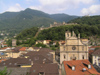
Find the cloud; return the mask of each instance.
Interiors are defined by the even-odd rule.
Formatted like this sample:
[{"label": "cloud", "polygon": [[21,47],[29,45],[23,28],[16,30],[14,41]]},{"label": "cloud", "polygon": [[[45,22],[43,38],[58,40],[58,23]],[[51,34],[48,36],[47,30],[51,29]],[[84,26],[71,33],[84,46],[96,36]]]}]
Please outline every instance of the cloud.
[{"label": "cloud", "polygon": [[64,4],[68,5],[67,4],[69,5],[82,3],[87,4],[93,3],[95,1],[93,0],[39,0],[42,5],[49,5],[54,4],[59,5]]},{"label": "cloud", "polygon": [[100,14],[100,5],[93,5],[88,8],[84,8],[81,10],[81,14],[84,15],[89,15],[87,14],[91,15],[95,15],[98,14],[96,15]]},{"label": "cloud", "polygon": [[82,4],[86,4],[86,5],[90,4],[94,2],[94,0],[39,0],[40,4],[39,6],[30,6],[30,8],[31,8],[35,9],[33,8],[40,10],[45,11],[43,12],[52,13],[50,14],[54,13],[58,13],[59,12],[60,13],[68,9],[74,9],[79,8],[79,5]]},{"label": "cloud", "polygon": [[5,11],[16,12],[23,10],[24,9],[20,6],[21,5],[17,3],[13,6],[11,6]]}]

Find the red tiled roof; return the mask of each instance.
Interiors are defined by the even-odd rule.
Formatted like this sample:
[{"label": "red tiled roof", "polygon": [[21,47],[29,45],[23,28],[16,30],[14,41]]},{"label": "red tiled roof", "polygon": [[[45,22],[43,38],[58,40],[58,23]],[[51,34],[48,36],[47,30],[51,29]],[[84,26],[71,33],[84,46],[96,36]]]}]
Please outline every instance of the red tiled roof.
[{"label": "red tiled roof", "polygon": [[100,55],[100,49],[98,49],[96,50],[91,54],[94,55]]},{"label": "red tiled roof", "polygon": [[91,48],[100,48],[100,46],[90,46],[92,47],[88,47]]},{"label": "red tiled roof", "polygon": [[[86,75],[90,75],[90,74],[97,74],[100,75],[100,73],[99,73],[95,70],[95,68],[91,65],[91,69],[88,69],[88,67],[86,65],[91,64],[88,60],[72,60],[72,61],[65,61],[63,63],[64,64],[64,67],[66,72],[66,75],[85,75],[86,74]],[[71,68],[72,66],[75,66],[75,71],[73,71]],[[84,72],[81,70],[84,68],[87,70],[85,71]],[[86,64],[86,65],[83,64]],[[68,65],[70,65],[68,66]],[[70,66],[70,67],[69,67]]]},{"label": "red tiled roof", "polygon": [[18,50],[20,51],[25,51],[26,49],[26,47],[22,47],[22,48]]},{"label": "red tiled roof", "polygon": [[89,54],[93,54],[91,53],[95,51],[93,50],[89,50]]},{"label": "red tiled roof", "polygon": [[10,47],[2,47],[4,48],[0,48],[3,49],[12,48]]},{"label": "red tiled roof", "polygon": [[2,61],[6,61],[6,59],[1,59],[0,62],[1,64]]}]

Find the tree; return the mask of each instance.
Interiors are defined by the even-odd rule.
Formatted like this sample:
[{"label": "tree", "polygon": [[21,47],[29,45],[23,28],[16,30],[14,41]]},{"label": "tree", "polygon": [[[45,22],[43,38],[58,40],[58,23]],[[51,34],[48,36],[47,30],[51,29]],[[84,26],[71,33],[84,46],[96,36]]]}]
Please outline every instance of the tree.
[{"label": "tree", "polygon": [[41,43],[39,43],[34,46],[39,47],[47,48],[47,46]]},{"label": "tree", "polygon": [[59,43],[57,41],[55,47],[59,47]]},{"label": "tree", "polygon": [[12,46],[12,40],[10,38],[7,42],[8,46]]},{"label": "tree", "polygon": [[3,70],[0,70],[0,75],[10,75],[11,74],[11,70],[8,74],[7,68],[5,66]]}]

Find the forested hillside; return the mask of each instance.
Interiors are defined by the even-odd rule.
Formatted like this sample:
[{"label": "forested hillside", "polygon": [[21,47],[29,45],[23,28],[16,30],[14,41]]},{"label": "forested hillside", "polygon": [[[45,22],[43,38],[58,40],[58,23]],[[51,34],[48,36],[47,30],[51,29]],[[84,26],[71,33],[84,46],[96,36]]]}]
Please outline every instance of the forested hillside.
[{"label": "forested hillside", "polygon": [[21,40],[26,40],[27,38],[31,38],[35,36],[38,31],[39,28],[35,27],[33,27],[29,29],[26,29],[21,32],[17,35],[16,39]]},{"label": "forested hillside", "polygon": [[100,25],[100,16],[89,16],[85,17],[80,17],[76,19],[69,21],[69,23],[74,23],[72,22],[80,24],[82,25],[82,24],[95,25]]},{"label": "forested hillside", "polygon": [[[100,25],[95,26],[83,25],[64,25],[66,26],[55,27],[47,29],[42,30],[38,35],[37,38],[39,40],[64,40],[65,38],[65,32],[68,31],[72,31],[70,32],[74,31],[78,36],[79,32],[81,34],[81,38],[89,38],[91,36],[96,36],[100,37]],[[35,32],[36,33],[38,28],[33,28],[25,30],[18,35],[17,36],[16,38],[19,39],[24,39],[26,37],[27,38],[31,38],[35,36]]]},{"label": "forested hillside", "polygon": [[89,38],[91,36],[96,36],[100,37],[100,25],[96,26],[82,25],[68,25],[70,26],[65,26],[55,27],[45,30],[41,31],[38,36],[37,39],[40,40],[44,40],[42,39],[49,40],[64,40],[65,38],[65,32],[68,31],[72,31],[70,32],[74,31],[75,31],[75,32],[78,36],[79,32],[81,34],[81,38]]}]

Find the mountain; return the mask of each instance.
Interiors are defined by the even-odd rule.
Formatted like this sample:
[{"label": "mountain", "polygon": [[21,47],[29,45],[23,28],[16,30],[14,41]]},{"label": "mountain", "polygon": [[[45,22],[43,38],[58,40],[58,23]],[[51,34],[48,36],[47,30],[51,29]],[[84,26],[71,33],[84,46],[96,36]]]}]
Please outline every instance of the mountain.
[{"label": "mountain", "polygon": [[[51,24],[53,24],[53,22],[58,21],[59,22],[66,21],[66,22],[72,19],[72,17],[75,18],[75,16],[71,16],[64,14],[55,14],[51,15],[43,12],[41,11],[30,9],[28,8],[23,11],[17,12],[6,12],[2,14],[0,14],[0,33],[5,32],[5,33],[9,33],[9,35],[10,37],[14,35],[16,34],[14,33],[18,33],[24,29],[34,27],[34,26],[37,27],[41,27],[42,26],[47,27]],[[1,39],[1,35],[0,37]],[[67,16],[64,16],[65,15]]]},{"label": "mountain", "polygon": [[53,14],[49,16],[52,17],[50,18],[57,20],[55,21],[63,22],[63,21],[67,22],[76,18],[78,18],[78,16],[72,16],[65,14]]},{"label": "mountain", "polygon": [[83,24],[92,25],[100,25],[100,15],[96,15],[98,16],[85,16],[77,18],[73,20],[69,21],[69,23],[74,23],[72,22],[77,23],[83,25]]},{"label": "mountain", "polygon": [[13,18],[19,14],[19,12],[6,12],[2,14],[0,14],[0,20],[2,20],[5,19],[3,20]]}]

